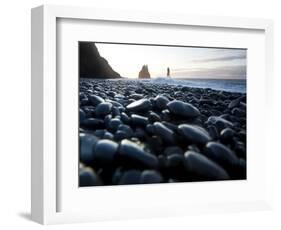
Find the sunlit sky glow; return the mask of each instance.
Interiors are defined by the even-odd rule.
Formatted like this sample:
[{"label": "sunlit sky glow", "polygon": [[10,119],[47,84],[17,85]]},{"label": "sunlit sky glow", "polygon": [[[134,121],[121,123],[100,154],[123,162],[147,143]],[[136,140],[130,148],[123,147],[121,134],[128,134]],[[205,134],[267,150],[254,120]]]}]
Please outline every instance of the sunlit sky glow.
[{"label": "sunlit sky glow", "polygon": [[170,67],[171,77],[174,78],[189,78],[232,79],[246,79],[247,50],[243,49],[234,49],[191,47],[156,46],[146,45],[115,44],[101,43],[95,43],[99,51],[100,55],[106,59],[114,70],[119,73],[122,77],[137,78],[142,66],[147,64],[150,74],[152,78],[161,77],[165,77],[167,73],[167,67]]}]

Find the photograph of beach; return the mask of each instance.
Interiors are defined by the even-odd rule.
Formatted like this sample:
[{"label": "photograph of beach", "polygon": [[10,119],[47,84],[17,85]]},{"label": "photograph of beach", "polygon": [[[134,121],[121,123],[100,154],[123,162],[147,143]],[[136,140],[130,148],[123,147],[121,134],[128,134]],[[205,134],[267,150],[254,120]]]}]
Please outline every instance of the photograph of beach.
[{"label": "photograph of beach", "polygon": [[151,44],[110,43],[89,41],[78,42],[79,56],[78,60],[79,74],[79,187],[94,186],[150,184],[159,183],[194,182],[222,181],[231,180],[247,180],[246,170],[247,128],[247,92],[246,88],[247,70],[247,49],[240,48],[179,46]]}]

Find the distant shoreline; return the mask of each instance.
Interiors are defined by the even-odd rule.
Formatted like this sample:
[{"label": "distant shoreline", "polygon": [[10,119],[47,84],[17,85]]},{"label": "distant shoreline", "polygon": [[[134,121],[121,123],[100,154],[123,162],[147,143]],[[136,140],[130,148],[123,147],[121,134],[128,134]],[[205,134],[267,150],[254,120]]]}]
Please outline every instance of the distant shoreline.
[{"label": "distant shoreline", "polygon": [[152,80],[163,79],[180,80],[213,80],[234,81],[247,81],[247,79],[230,79],[212,78],[177,78],[169,77],[171,78],[165,77],[153,77],[149,79],[140,79],[136,77],[137,78],[129,78],[125,77],[117,78],[85,78],[81,77],[78,79],[83,79],[102,80]]},{"label": "distant shoreline", "polygon": [[145,83],[154,84],[158,84],[179,85],[186,86],[192,88],[207,89],[209,88],[213,90],[237,93],[241,93],[246,94],[247,88],[246,79],[189,79],[191,78],[186,79],[180,78],[181,79],[169,78],[164,77],[162,78],[140,79],[136,78],[130,78],[108,79],[98,79],[80,78],[81,80],[85,79],[89,80],[108,81],[137,81]]}]

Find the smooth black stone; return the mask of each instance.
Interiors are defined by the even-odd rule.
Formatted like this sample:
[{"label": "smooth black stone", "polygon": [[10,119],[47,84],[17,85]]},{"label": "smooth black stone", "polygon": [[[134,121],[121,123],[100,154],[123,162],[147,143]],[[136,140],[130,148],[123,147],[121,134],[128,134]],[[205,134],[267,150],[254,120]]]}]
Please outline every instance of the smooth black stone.
[{"label": "smooth black stone", "polygon": [[178,126],[170,122],[164,121],[161,122],[161,123],[170,129],[175,132],[177,132],[178,128]]},{"label": "smooth black stone", "polygon": [[86,119],[86,113],[81,109],[79,109],[79,117],[80,123],[84,120]]},{"label": "smooth black stone", "polygon": [[170,121],[171,119],[171,114],[169,110],[167,109],[163,110],[162,109],[161,116],[161,120]]},{"label": "smooth black stone", "polygon": [[89,105],[89,101],[87,97],[86,98],[80,99],[80,105],[83,105],[81,106],[85,105]]},{"label": "smooth black stone", "polygon": [[112,176],[112,184],[117,185],[122,175],[122,171],[121,168],[117,168],[114,172]]},{"label": "smooth black stone", "polygon": [[166,105],[169,103],[169,99],[166,97],[162,95],[157,95],[157,97],[155,99],[155,104],[157,108],[161,110],[166,109]]},{"label": "smooth black stone", "polygon": [[240,98],[238,98],[234,100],[229,103],[228,108],[231,109],[235,107],[239,106],[240,102]]},{"label": "smooth black stone", "polygon": [[241,117],[245,117],[246,113],[247,112],[243,110],[238,108],[234,108],[231,112],[234,116]]},{"label": "smooth black stone", "polygon": [[219,131],[223,130],[223,129],[228,127],[231,128],[234,126],[233,123],[221,117],[217,116],[210,116],[207,121],[207,124],[210,125],[214,125]]},{"label": "smooth black stone", "polygon": [[170,146],[166,148],[165,147],[164,154],[164,155],[168,156],[174,154],[179,154],[183,155],[184,152],[180,147],[176,146]]},{"label": "smooth black stone", "polygon": [[167,105],[168,110],[172,113],[176,115],[182,116],[188,118],[192,118],[196,117],[200,115],[200,113],[198,109],[192,105],[188,103],[183,102],[178,100],[176,100],[169,102]]},{"label": "smooth black stone", "polygon": [[246,171],[246,161],[245,160],[240,158],[238,162],[238,167],[242,168],[241,169]]},{"label": "smooth black stone", "polygon": [[102,183],[100,179],[96,173],[91,169],[87,167],[85,168],[79,169],[79,185],[80,187],[93,186],[97,186],[102,185]]},{"label": "smooth black stone", "polygon": [[126,124],[129,124],[130,123],[130,119],[128,115],[126,113],[122,112],[120,116],[122,122]]},{"label": "smooth black stone", "polygon": [[232,166],[237,163],[238,158],[236,156],[229,148],[224,145],[220,143],[214,142],[208,142],[205,148],[204,154],[209,158],[221,165],[228,167],[228,166]]},{"label": "smooth black stone", "polygon": [[158,155],[158,167],[160,170],[164,169],[168,167],[167,159],[166,158],[164,155]]},{"label": "smooth black stone", "polygon": [[119,108],[120,112],[122,112],[126,111],[126,108],[124,107],[127,103],[127,99],[126,98],[124,99],[116,99],[116,101],[115,102],[123,106],[117,106],[115,107]]},{"label": "smooth black stone", "polygon": [[221,139],[226,142],[231,141],[235,134],[234,130],[233,130],[230,128],[226,128],[222,130],[220,134]]},{"label": "smooth black stone", "polygon": [[246,110],[246,106],[247,107],[245,103],[244,102],[240,102],[239,107],[244,110]]},{"label": "smooth black stone", "polygon": [[103,138],[105,139],[112,140],[114,139],[114,135],[110,132],[106,131],[104,134]]},{"label": "smooth black stone", "polygon": [[158,154],[162,153],[163,147],[163,141],[160,137],[153,135],[153,136],[148,138],[147,140],[147,144],[150,146],[151,150],[157,154]]},{"label": "smooth black stone", "polygon": [[126,171],[122,174],[118,183],[119,185],[134,184],[138,184],[140,183],[141,175],[141,171],[137,170],[129,170],[127,171]]},{"label": "smooth black stone", "polygon": [[112,91],[110,91],[106,93],[108,96],[113,97],[117,94],[116,93]]},{"label": "smooth black stone", "polygon": [[151,111],[150,110],[148,117],[151,122],[161,121],[161,117],[157,114]]},{"label": "smooth black stone", "polygon": [[246,142],[246,132],[247,131],[243,130],[239,132],[238,135],[241,141],[242,140],[244,142]]},{"label": "smooth black stone", "polygon": [[[218,120],[215,124],[216,128],[220,131],[227,127],[228,127],[222,120]],[[234,123],[233,126],[235,125]]]},{"label": "smooth black stone", "polygon": [[166,126],[159,122],[156,122],[153,124],[154,128],[154,133],[159,136],[165,141],[163,142],[167,142],[169,144],[173,144],[177,141],[175,139],[174,132],[170,129],[166,127]]},{"label": "smooth black stone", "polygon": [[201,105],[202,104],[207,104],[214,105],[215,103],[215,101],[211,99],[202,98],[201,97],[199,101]]},{"label": "smooth black stone", "polygon": [[220,121],[224,123],[227,127],[233,127],[233,124],[229,121],[222,117],[226,115],[221,115],[223,116],[210,116],[207,121],[207,123],[209,123],[213,125],[217,124],[215,123],[219,121]]},{"label": "smooth black stone", "polygon": [[[121,107],[119,108],[120,112],[120,113],[125,112],[126,111],[125,107]],[[121,118],[121,113],[120,115]]]},{"label": "smooth black stone", "polygon": [[93,114],[94,116],[95,108],[94,106],[83,106],[83,109],[86,114],[87,117],[92,117]]},{"label": "smooth black stone", "polygon": [[183,96],[182,92],[178,91],[177,91],[173,93],[174,97],[178,98]]},{"label": "smooth black stone", "polygon": [[103,98],[107,98],[108,97],[105,93],[100,91],[99,94],[99,96]]},{"label": "smooth black stone", "polygon": [[179,167],[183,165],[184,161],[184,158],[183,154],[174,153],[167,156],[167,166],[171,168]]},{"label": "smooth black stone", "polygon": [[114,138],[116,141],[120,141],[124,139],[129,138],[128,134],[125,132],[121,130],[117,130],[114,136]]},{"label": "smooth black stone", "polygon": [[112,104],[108,102],[103,102],[99,104],[98,104],[96,108],[95,112],[98,117],[103,117],[111,113],[112,108]]},{"label": "smooth black stone", "polygon": [[125,133],[127,137],[131,137],[133,135],[133,131],[131,127],[127,125],[123,124],[120,124],[118,127],[118,131],[121,131]]},{"label": "smooth black stone", "polygon": [[105,116],[104,121],[106,127],[109,128],[109,124],[112,118],[112,116],[113,115],[109,114]]},{"label": "smooth black stone", "polygon": [[105,134],[106,130],[102,129],[99,129],[94,131],[94,135],[98,137],[99,138],[103,138]]},{"label": "smooth black stone", "polygon": [[211,125],[207,127],[208,132],[210,135],[212,139],[218,139],[219,137],[219,133],[217,129],[214,125]]},{"label": "smooth black stone", "polygon": [[[80,92],[79,94],[79,98],[80,100],[88,97],[86,95],[84,92]],[[81,87],[80,88],[82,91]]]},{"label": "smooth black stone", "polygon": [[158,162],[157,158],[153,155],[144,151],[143,149],[136,144],[130,141],[125,139],[126,140],[122,140],[120,145],[119,150],[120,155],[130,159],[144,166],[151,168],[156,168],[158,163]]},{"label": "smooth black stone", "polygon": [[228,174],[224,169],[214,162],[201,154],[191,151],[187,151],[185,154],[185,167],[188,172],[196,174],[202,176],[206,178],[217,180],[225,180],[230,179],[229,175]]},{"label": "smooth black stone", "polygon": [[147,117],[141,116],[142,115],[132,114],[131,117],[131,121],[133,125],[138,126],[146,126],[148,123],[149,122]]},{"label": "smooth black stone", "polygon": [[156,133],[154,131],[154,126],[152,124],[148,124],[146,127],[146,129],[145,129],[147,133],[152,134]]},{"label": "smooth black stone", "polygon": [[182,87],[181,91],[182,90],[183,92],[187,92],[192,88],[186,86]]},{"label": "smooth black stone", "polygon": [[168,183],[175,183],[180,182],[180,181],[174,178],[169,178],[167,182]]},{"label": "smooth black stone", "polygon": [[212,115],[217,116],[221,115],[221,112],[217,110],[213,109],[210,110],[210,111]]},{"label": "smooth black stone", "polygon": [[229,120],[230,118],[229,114],[223,114],[218,117],[222,118],[226,120]]},{"label": "smooth black stone", "polygon": [[235,166],[235,168],[232,173],[233,175],[231,176],[235,179],[247,179],[247,176],[246,163],[245,159],[240,158]]},{"label": "smooth black stone", "polygon": [[81,124],[82,127],[85,127],[89,129],[99,129],[104,127],[104,121],[100,119],[92,118],[88,118],[84,120],[83,121]]},{"label": "smooth black stone", "polygon": [[140,112],[147,111],[151,109],[151,102],[147,99],[142,99],[135,101],[126,106],[127,109],[134,112]]},{"label": "smooth black stone", "polygon": [[235,152],[238,157],[242,157],[242,158],[246,159],[246,150],[245,145],[241,142],[236,142],[234,146],[234,150]]},{"label": "smooth black stone", "polygon": [[178,126],[178,130],[180,134],[184,136],[186,140],[192,143],[203,145],[204,145],[211,140],[211,138],[207,131],[204,129],[198,126],[192,125],[183,124]]},{"label": "smooth black stone", "polygon": [[122,104],[118,102],[113,100],[108,100],[108,99],[105,101],[110,103],[115,107],[119,109],[120,109],[124,108]]},{"label": "smooth black stone", "polygon": [[135,130],[134,135],[133,133],[133,137],[135,137],[139,139],[144,139],[146,135],[146,133],[144,129],[139,127],[138,126]]},{"label": "smooth black stone", "polygon": [[135,100],[133,99],[130,99],[127,101],[129,104],[135,102]]},{"label": "smooth black stone", "polygon": [[114,106],[112,108],[112,114],[114,117],[118,116],[122,116],[121,115],[119,108],[118,108]]},{"label": "smooth black stone", "polygon": [[240,101],[246,103],[246,99],[247,101],[246,95],[242,95],[240,98]]},{"label": "smooth black stone", "polygon": [[114,118],[110,120],[108,126],[110,130],[116,131],[118,129],[119,125],[123,124],[121,123],[123,122],[119,120],[121,119],[115,118]]},{"label": "smooth black stone", "polygon": [[99,139],[95,136],[91,134],[88,134],[80,133],[79,137],[80,141],[80,159],[82,163],[88,164],[92,162],[93,160],[93,151],[96,144],[98,140]]},{"label": "smooth black stone", "polygon": [[104,99],[96,95],[89,95],[89,97],[88,97],[90,101],[93,106],[96,106],[101,103],[104,102]]},{"label": "smooth black stone", "polygon": [[145,96],[143,94],[139,94],[135,93],[136,94],[131,94],[129,97],[135,100],[138,100],[143,98]]},{"label": "smooth black stone", "polygon": [[121,94],[117,94],[113,97],[116,99],[124,99],[125,97],[125,96]]},{"label": "smooth black stone", "polygon": [[140,183],[143,184],[159,183],[163,182],[163,178],[160,173],[154,170],[144,170],[141,174]]},{"label": "smooth black stone", "polygon": [[194,145],[189,145],[187,149],[191,151],[198,152],[200,152],[200,150],[197,145],[193,144]]},{"label": "smooth black stone", "polygon": [[115,156],[117,152],[118,148],[118,144],[116,142],[109,140],[102,139],[104,140],[99,140],[96,144],[93,152],[93,156],[94,160],[98,161],[98,163],[105,164],[112,164]]}]

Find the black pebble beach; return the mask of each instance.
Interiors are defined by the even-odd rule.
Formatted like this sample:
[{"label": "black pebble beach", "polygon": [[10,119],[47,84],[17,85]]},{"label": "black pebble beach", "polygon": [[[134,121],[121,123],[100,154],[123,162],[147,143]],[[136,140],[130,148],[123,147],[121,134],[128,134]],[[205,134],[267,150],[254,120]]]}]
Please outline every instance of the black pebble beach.
[{"label": "black pebble beach", "polygon": [[80,108],[79,112],[80,126],[79,130],[80,140],[80,153],[79,182],[80,186],[116,185],[206,181],[229,180],[237,180],[246,179],[246,94],[190,87],[178,85],[160,84],[142,80],[106,80],[80,79]]}]

